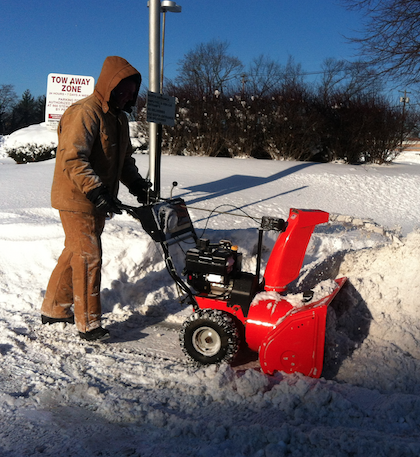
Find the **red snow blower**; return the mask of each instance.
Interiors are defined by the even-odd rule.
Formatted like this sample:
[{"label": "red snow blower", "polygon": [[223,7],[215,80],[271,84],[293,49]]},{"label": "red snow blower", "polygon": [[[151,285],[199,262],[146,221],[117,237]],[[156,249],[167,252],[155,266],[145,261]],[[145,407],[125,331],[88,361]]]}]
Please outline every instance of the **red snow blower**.
[{"label": "red snow blower", "polygon": [[[197,237],[185,203],[182,199],[176,198],[137,208],[122,206],[132,215],[140,220],[146,232],[162,246],[167,268],[172,277],[187,295],[193,307],[193,313],[185,321],[179,335],[182,351],[195,363],[206,365],[232,361],[244,343],[253,351],[258,353],[260,364],[264,373],[273,374],[276,370],[288,373],[298,372],[315,378],[320,377],[323,365],[327,308],[347,279],[338,278],[322,297],[315,296],[313,291],[305,292],[298,304],[288,301],[287,286],[299,276],[307,247],[316,225],[328,222],[329,214],[318,210],[291,209],[288,220],[271,217],[263,217],[258,233],[257,265],[255,274],[241,271],[242,255],[231,242],[223,240],[215,244],[206,239]],[[185,268],[183,272],[186,282],[178,275],[169,252],[169,245],[193,237],[196,246],[186,252]],[[263,233],[272,229],[280,234],[269,257],[262,280],[260,274]]]}]

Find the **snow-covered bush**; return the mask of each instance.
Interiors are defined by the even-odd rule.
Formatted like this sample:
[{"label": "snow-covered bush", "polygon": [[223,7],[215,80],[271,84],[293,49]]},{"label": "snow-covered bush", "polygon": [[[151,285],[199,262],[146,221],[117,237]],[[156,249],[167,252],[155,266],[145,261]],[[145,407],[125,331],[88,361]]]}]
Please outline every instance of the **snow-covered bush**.
[{"label": "snow-covered bush", "polygon": [[6,154],[20,164],[24,163],[33,162],[38,162],[51,159],[55,157],[56,153],[56,146],[52,142],[50,145],[44,144],[39,145],[35,143],[28,143],[28,144],[19,146],[5,150]]}]

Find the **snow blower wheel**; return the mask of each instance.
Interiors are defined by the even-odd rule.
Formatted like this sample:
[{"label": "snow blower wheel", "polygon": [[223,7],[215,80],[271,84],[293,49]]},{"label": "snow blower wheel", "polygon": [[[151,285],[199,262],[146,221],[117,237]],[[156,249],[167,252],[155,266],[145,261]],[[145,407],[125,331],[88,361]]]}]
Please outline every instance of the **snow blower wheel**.
[{"label": "snow blower wheel", "polygon": [[223,362],[229,362],[233,359],[237,352],[239,347],[239,340],[238,331],[234,321],[228,314],[219,310],[204,309],[200,309],[189,317],[184,323],[180,332],[180,341],[181,347],[184,353],[200,365],[204,365],[215,364]]}]

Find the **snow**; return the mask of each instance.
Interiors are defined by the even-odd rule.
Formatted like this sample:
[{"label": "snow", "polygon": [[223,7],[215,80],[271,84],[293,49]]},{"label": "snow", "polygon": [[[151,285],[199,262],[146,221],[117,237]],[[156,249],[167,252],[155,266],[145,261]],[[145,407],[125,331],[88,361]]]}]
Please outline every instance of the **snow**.
[{"label": "snow", "polygon": [[[256,271],[257,223],[244,214],[257,218],[268,215],[287,219],[290,207],[321,209],[330,213],[330,222],[315,229],[297,286],[310,286],[323,293],[331,289],[331,279],[347,275],[349,279],[328,310],[325,364],[321,379],[278,373],[270,377],[260,372],[257,360],[247,353],[237,364],[199,369],[189,366],[178,345],[178,329],[192,309],[179,302],[177,291],[164,266],[160,249],[127,213],[108,221],[103,237],[104,251],[102,294],[105,327],[110,329],[112,337],[108,343],[87,343],[79,338],[73,325],[41,326],[39,310],[49,277],[63,246],[63,233],[57,211],[51,208],[49,194],[55,160],[18,165],[4,154],[4,148],[29,143],[55,143],[56,135],[42,124],[24,129],[0,140],[0,438],[0,456],[195,456],[199,457],[360,456],[420,456],[420,301],[420,236],[418,215],[420,162],[419,152],[409,150],[390,166],[328,164],[163,156],[162,161],[162,196],[169,196],[173,180],[180,184],[172,192],[186,200],[199,236],[204,229],[211,240],[230,239],[244,255],[243,270]],[[263,270],[276,236],[271,232],[264,237]],[[145,173],[148,168],[148,155],[135,155],[140,169]],[[177,264],[182,265],[183,253],[174,246],[172,253]],[[119,198],[130,205],[135,203],[124,187]]]}]

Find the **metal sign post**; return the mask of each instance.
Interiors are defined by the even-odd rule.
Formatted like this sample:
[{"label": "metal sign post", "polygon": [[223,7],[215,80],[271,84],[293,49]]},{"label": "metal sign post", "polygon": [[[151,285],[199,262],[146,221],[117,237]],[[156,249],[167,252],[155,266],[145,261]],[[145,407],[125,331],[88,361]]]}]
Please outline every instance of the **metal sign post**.
[{"label": "metal sign post", "polygon": [[[160,0],[149,0],[149,92],[160,93],[160,83],[159,79],[160,71],[160,20],[161,4]],[[152,184],[152,188],[158,197],[160,196],[160,184],[161,140],[161,132],[162,126],[154,122],[149,122],[149,178]]]},{"label": "metal sign post", "polygon": [[[181,7],[172,1],[149,0],[148,4],[149,8],[149,92],[159,94],[161,93],[160,78],[160,13],[168,11],[171,12],[181,12]],[[149,125],[149,178],[152,184],[152,188],[158,197],[160,196],[160,179],[161,157],[162,123],[150,122]]]}]

